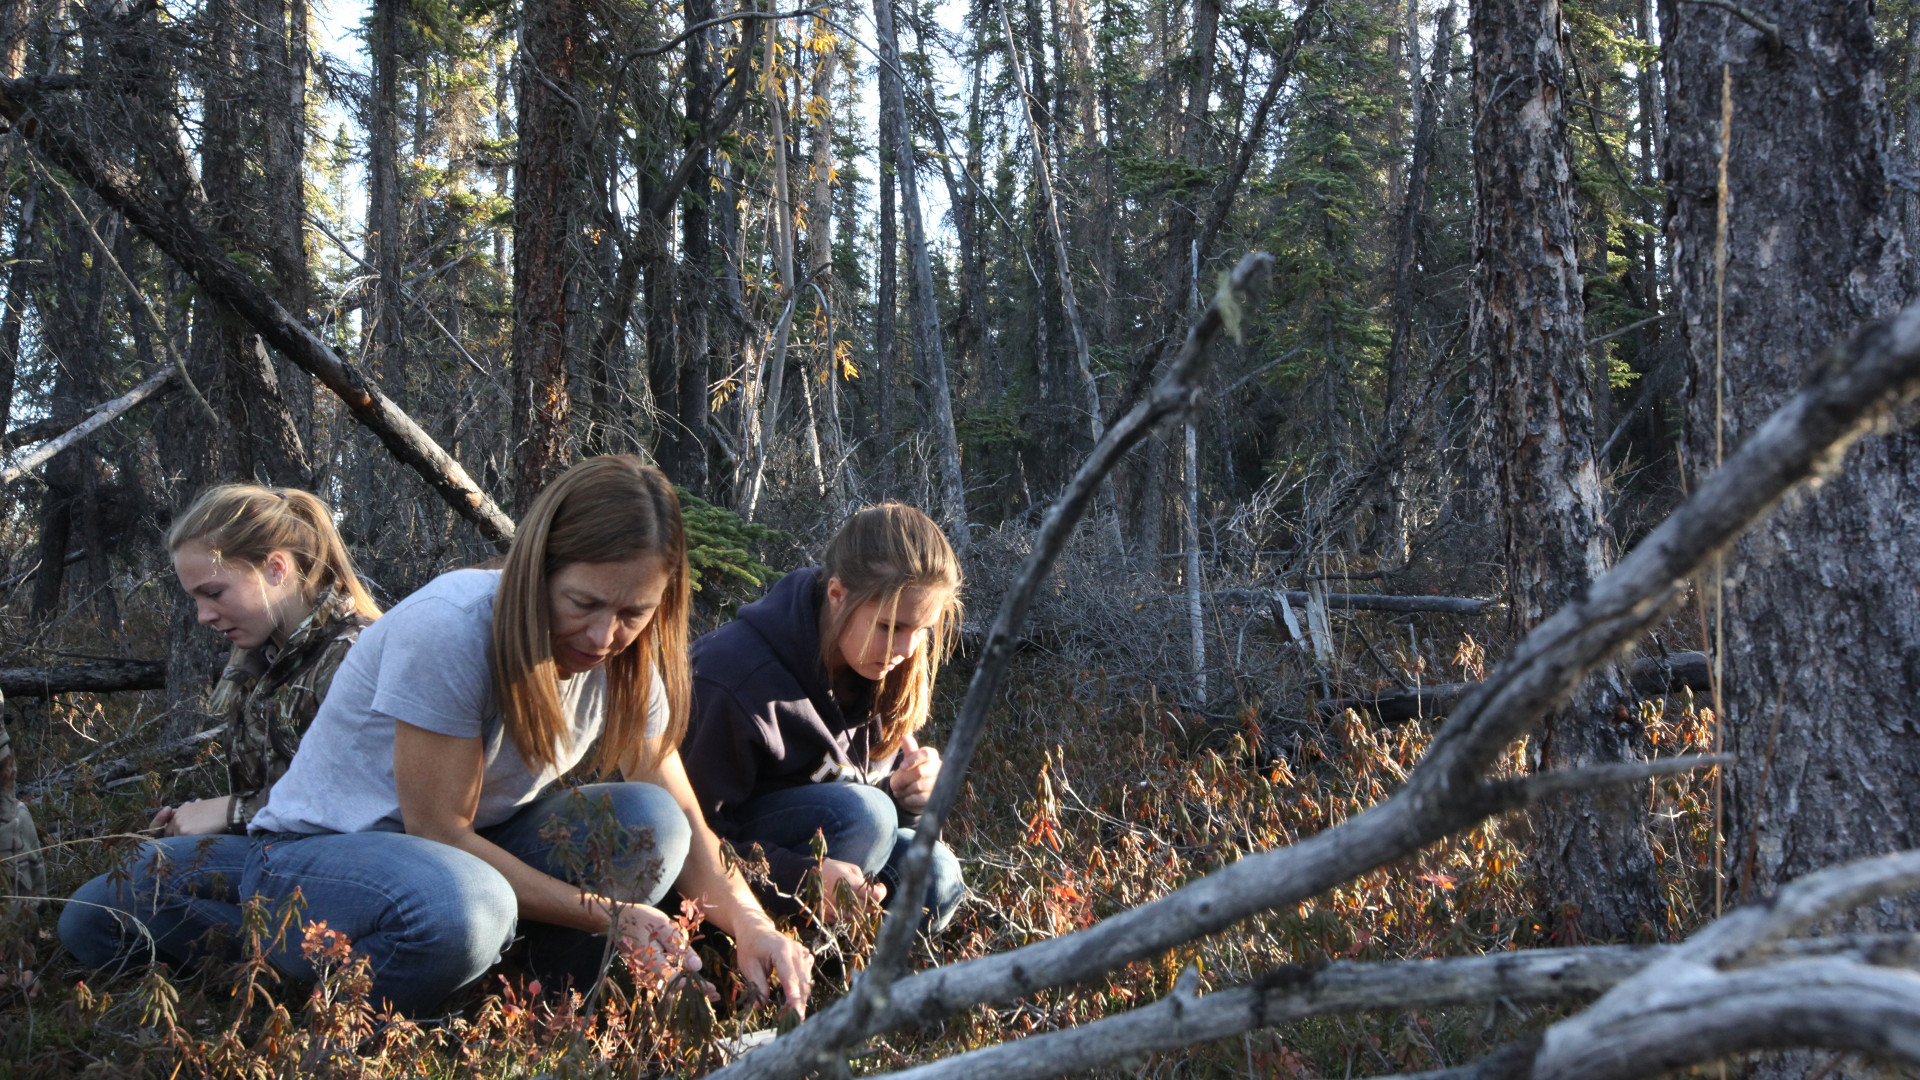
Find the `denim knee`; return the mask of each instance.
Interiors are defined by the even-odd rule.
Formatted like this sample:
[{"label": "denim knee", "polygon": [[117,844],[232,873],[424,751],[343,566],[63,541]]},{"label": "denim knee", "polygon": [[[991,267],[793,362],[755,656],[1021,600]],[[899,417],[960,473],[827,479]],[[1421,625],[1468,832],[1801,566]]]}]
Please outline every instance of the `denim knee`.
[{"label": "denim knee", "polygon": [[[479,978],[506,951],[515,931],[518,903],[506,878],[478,857],[448,845],[405,834],[371,833],[268,837],[258,842],[249,860],[243,890],[272,905],[287,903],[297,889],[305,901],[302,923],[323,922],[346,937],[369,964],[373,978],[372,1001],[411,1016],[431,1010],[453,992]],[[302,936],[297,929],[271,959],[285,974],[311,979],[317,974],[301,950]]]},{"label": "denim knee", "polygon": [[664,898],[679,875],[691,848],[692,825],[684,809],[664,788],[648,783],[630,782],[617,784],[591,785],[592,789],[612,789],[615,813],[619,821],[630,829],[651,829],[653,840],[652,856],[659,861],[657,878],[635,898],[646,905],[656,905]]},{"label": "denim knee", "polygon": [[[930,933],[938,933],[948,925],[965,895],[966,889],[959,860],[944,842],[935,842],[924,902],[923,929]],[[892,891],[897,892],[899,879],[914,835],[913,830],[902,828],[897,831],[894,848],[882,878]]]},{"label": "denim knee", "polygon": [[[655,905],[665,896],[682,869],[691,846],[692,826],[685,811],[664,788],[640,782],[591,784],[540,798],[500,824],[480,830],[481,835],[540,872],[623,900]],[[617,823],[620,837],[607,837],[603,826]],[[650,837],[650,845],[633,842],[640,829]]]},{"label": "denim knee", "polygon": [[62,945],[84,965],[97,969],[116,964],[145,963],[157,957],[179,965],[196,957],[212,933],[239,927],[238,887],[248,845],[244,838],[221,835],[149,841],[123,856],[113,871],[86,882],[63,906],[57,926]]},{"label": "denim knee", "polygon": [[831,796],[820,805],[825,819],[817,824],[825,836],[830,857],[857,864],[867,876],[879,874],[886,866],[894,845],[893,837],[899,826],[898,811],[889,794],[881,788],[860,783],[834,782],[815,786],[817,792]]}]

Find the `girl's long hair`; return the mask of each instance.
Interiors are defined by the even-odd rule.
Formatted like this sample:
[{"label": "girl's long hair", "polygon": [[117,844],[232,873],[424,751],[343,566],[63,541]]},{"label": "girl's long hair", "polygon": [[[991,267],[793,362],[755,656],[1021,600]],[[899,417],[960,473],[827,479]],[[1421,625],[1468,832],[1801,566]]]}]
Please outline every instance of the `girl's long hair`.
[{"label": "girl's long hair", "polygon": [[374,619],[382,613],[356,573],[354,565],[327,506],[311,493],[298,489],[236,484],[211,487],[200,494],[170,527],[166,540],[169,553],[176,554],[189,543],[204,544],[215,564],[232,563],[258,570],[274,551],[285,551],[292,557],[295,573],[309,607],[318,603],[330,588],[346,593],[358,614]]},{"label": "girl's long hair", "polygon": [[493,608],[492,666],[495,694],[506,731],[525,763],[538,770],[554,765],[571,726],[561,707],[551,639],[549,577],[570,564],[623,562],[650,555],[661,559],[669,578],[659,609],[633,645],[606,660],[607,706],[595,763],[605,773],[637,763],[649,771],[659,760],[646,753],[645,737],[653,678],[663,679],[670,710],[662,755],[677,747],[686,729],[690,694],[687,643],[690,584],[680,502],[665,475],[632,456],[601,456],[574,465],[540,492],[521,521],[505,561]]},{"label": "girl's long hair", "polygon": [[861,510],[848,519],[829,541],[822,558],[825,576],[839,579],[848,594],[837,612],[823,604],[820,635],[823,661],[831,668],[842,661],[838,641],[855,611],[871,600],[883,611],[897,607],[903,590],[914,587],[944,590],[947,597],[926,641],[884,678],[876,688],[872,712],[881,722],[882,742],[869,756],[882,759],[898,750],[907,736],[925,726],[930,711],[934,679],[957,641],[963,609],[959,594],[963,582],[960,564],[941,529],[920,510],[892,501]]}]

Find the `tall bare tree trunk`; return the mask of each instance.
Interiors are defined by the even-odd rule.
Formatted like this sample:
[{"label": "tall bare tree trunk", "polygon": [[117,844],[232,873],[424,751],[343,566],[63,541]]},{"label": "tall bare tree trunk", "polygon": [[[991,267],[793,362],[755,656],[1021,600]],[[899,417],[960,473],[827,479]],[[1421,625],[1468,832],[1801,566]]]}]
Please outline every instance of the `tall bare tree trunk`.
[{"label": "tall bare tree trunk", "polygon": [[[710,496],[708,445],[710,375],[709,354],[714,345],[710,332],[710,312],[718,289],[711,240],[712,216],[709,200],[715,198],[710,151],[699,146],[692,151],[697,157],[681,208],[683,286],[679,294],[683,308],[677,395],[679,427],[674,477],[697,495]],[[687,116],[694,124],[705,127],[712,111],[720,75],[713,67],[717,29],[698,31],[687,47]],[[714,17],[714,0],[684,0],[686,21],[691,26]]]},{"label": "tall bare tree trunk", "polygon": [[[892,110],[882,107],[878,118],[878,241],[876,281],[875,352],[877,391],[877,431],[880,494],[891,497],[897,489],[895,422],[895,370],[898,346],[897,317],[898,306],[897,275],[899,241],[897,229],[896,195],[899,165],[896,155],[897,140]],[[898,76],[883,64],[877,73],[883,101],[888,97],[889,85]]]},{"label": "tall bare tree trunk", "polygon": [[513,389],[512,437],[516,450],[514,505],[523,511],[544,484],[565,466],[570,455],[569,424],[571,405],[569,389],[570,300],[575,278],[569,246],[577,192],[578,115],[566,89],[574,82],[577,49],[585,33],[586,15],[578,0],[550,0],[525,5],[521,17],[521,56],[516,91],[519,142],[514,174]]},{"label": "tall bare tree trunk", "polygon": [[369,259],[376,273],[370,317],[370,366],[390,395],[405,408],[409,401],[409,375],[405,352],[404,309],[401,290],[406,241],[400,206],[398,93],[403,0],[376,0],[373,17],[371,111],[368,138],[368,175],[367,224]]},{"label": "tall bare tree trunk", "polygon": [[962,555],[969,548],[969,535],[959,447],[931,267],[931,259],[919,199],[911,136],[906,114],[904,88],[900,79],[898,40],[894,25],[892,0],[875,0],[874,7],[881,67],[893,69],[897,76],[882,82],[882,108],[891,113],[896,143],[897,172],[911,272],[909,295],[916,351],[927,373],[932,406],[944,524],[950,542]]},{"label": "tall bare tree trunk", "polygon": [[[1413,374],[1416,267],[1421,265],[1425,244],[1428,183],[1441,114],[1447,99],[1451,52],[1447,44],[1454,30],[1455,4],[1449,3],[1437,20],[1430,75],[1418,83],[1414,104],[1414,135],[1393,261],[1394,285],[1390,308],[1391,326],[1383,404],[1384,422],[1380,442],[1387,459],[1374,509],[1370,547],[1390,565],[1401,566],[1407,558],[1410,529],[1407,514],[1407,471],[1416,441],[1409,390],[1409,376]],[[1413,53],[1418,54],[1417,26],[1408,31]]]},{"label": "tall bare tree trunk", "polygon": [[[1471,8],[1474,102],[1475,262],[1470,314],[1474,348],[1488,364],[1492,439],[1498,466],[1501,517],[1516,636],[1583,593],[1609,564],[1602,487],[1595,461],[1584,329],[1583,280],[1577,256],[1572,161],[1565,112],[1564,29],[1557,0],[1483,0]],[[1534,866],[1542,898],[1557,918],[1565,911],[1587,937],[1619,939],[1651,934],[1664,925],[1643,812],[1645,786],[1569,796],[1534,809]],[[1596,671],[1571,702],[1545,719],[1532,743],[1534,769],[1545,771],[1635,758],[1626,718],[1624,683],[1615,665]]]},{"label": "tall bare tree trunk", "polygon": [[[1686,440],[1690,470],[1699,477],[1735,448],[1808,377],[1809,366],[1838,337],[1911,301],[1916,281],[1901,222],[1903,179],[1890,169],[1889,116],[1870,0],[1743,0],[1743,8],[1779,30],[1779,43],[1723,11],[1662,0],[1660,11],[1669,135],[1665,158],[1679,328],[1689,370]],[[1835,476],[1758,524],[1726,557],[1721,693],[1725,748],[1739,756],[1724,789],[1726,906],[1810,871],[1866,855],[1920,848],[1920,603],[1920,439],[1909,430],[1857,444]],[[1723,90],[1732,104],[1723,283],[1717,253]],[[1915,926],[1912,904],[1887,902],[1865,913],[1864,923],[1886,929]],[[1806,1076],[1810,1058],[1799,1056],[1760,1067],[1761,1076]],[[1723,579],[1701,581],[1711,614]],[[1832,1075],[1865,1075],[1863,1063]]]}]

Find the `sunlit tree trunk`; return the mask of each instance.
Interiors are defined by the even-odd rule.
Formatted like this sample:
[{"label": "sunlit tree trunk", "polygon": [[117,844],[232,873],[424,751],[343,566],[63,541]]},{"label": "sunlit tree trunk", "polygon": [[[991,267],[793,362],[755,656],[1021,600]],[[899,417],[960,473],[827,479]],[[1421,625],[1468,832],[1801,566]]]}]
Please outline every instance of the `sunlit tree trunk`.
[{"label": "sunlit tree trunk", "polygon": [[[1891,314],[1914,297],[1914,272],[1901,224],[1904,178],[1890,169],[1889,116],[1869,0],[1743,0],[1743,7],[1780,31],[1779,43],[1727,12],[1662,1],[1660,11],[1669,136],[1665,161],[1679,329],[1688,371],[1686,446],[1690,474],[1703,477],[1803,383],[1827,346],[1865,321]],[[1865,855],[1920,848],[1920,612],[1919,437],[1898,429],[1854,446],[1834,476],[1761,522],[1725,558],[1725,574],[1701,581],[1711,624],[1717,596],[1724,595],[1724,748],[1740,756],[1724,786],[1726,905],[1770,892],[1789,878]],[[1732,106],[1723,287],[1717,254],[1723,90]],[[1885,902],[1862,916],[1869,928],[1912,928],[1911,903]],[[1803,1077],[1824,1062],[1824,1055],[1765,1064],[1762,1075]],[[1847,1064],[1832,1075],[1865,1075],[1866,1066]]]},{"label": "sunlit tree trunk", "polygon": [[[1568,79],[1563,52],[1564,28],[1557,0],[1485,0],[1472,6],[1469,26],[1473,48],[1475,218],[1471,329],[1474,349],[1487,363],[1490,416],[1514,632],[1524,632],[1585,591],[1610,563],[1601,482],[1595,462],[1581,270],[1576,249],[1574,176],[1565,110]],[[1585,937],[1619,939],[1652,934],[1664,925],[1644,816],[1645,784],[1573,795],[1542,803],[1533,810],[1535,875],[1542,898],[1556,924],[1573,923]],[[1598,669],[1569,703],[1543,720],[1530,745],[1535,770],[1572,768],[1636,758],[1623,681],[1615,665]]]}]

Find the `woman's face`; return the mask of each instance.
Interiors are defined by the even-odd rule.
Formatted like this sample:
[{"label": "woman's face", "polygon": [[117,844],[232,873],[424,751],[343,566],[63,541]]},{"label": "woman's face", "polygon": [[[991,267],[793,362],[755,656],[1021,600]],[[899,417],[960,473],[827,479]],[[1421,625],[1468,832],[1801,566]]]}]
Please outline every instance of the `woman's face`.
[{"label": "woman's face", "polygon": [[270,640],[280,642],[305,616],[307,607],[291,554],[276,550],[257,568],[231,560],[216,560],[206,543],[188,542],[175,553],[174,564],[178,580],[196,604],[198,622],[214,629],[240,648],[258,648]]},{"label": "woman's face", "polygon": [[[923,647],[951,596],[951,590],[939,587],[911,586],[901,591],[896,602],[872,599],[855,608],[845,622],[837,643],[842,659],[851,670],[867,680],[878,681]],[[848,601],[849,592],[837,576],[829,579],[826,597],[835,616]]]},{"label": "woman's face", "polygon": [[633,644],[654,618],[669,581],[665,560],[653,554],[622,562],[569,564],[549,575],[549,617],[552,652],[560,677],[570,677],[590,670]]}]

